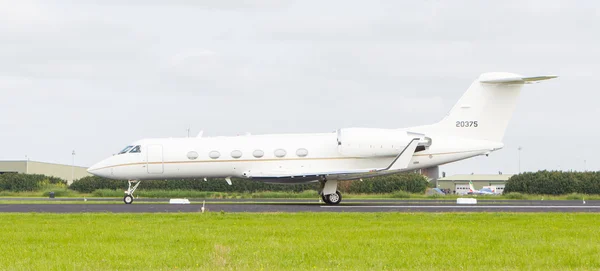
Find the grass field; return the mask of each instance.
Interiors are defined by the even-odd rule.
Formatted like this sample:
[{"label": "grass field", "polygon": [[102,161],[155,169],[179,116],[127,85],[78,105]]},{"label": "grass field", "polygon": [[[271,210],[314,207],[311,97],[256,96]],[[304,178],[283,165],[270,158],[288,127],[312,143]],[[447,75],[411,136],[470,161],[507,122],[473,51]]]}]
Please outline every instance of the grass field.
[{"label": "grass field", "polygon": [[[271,191],[255,192],[252,193],[248,192],[241,193],[237,192],[218,192],[191,190],[148,190],[140,189],[134,194],[142,198],[179,198],[202,199],[277,199],[285,198],[292,199],[319,199],[318,191],[310,190],[299,192],[275,192]],[[503,200],[507,199],[526,200],[580,200],[584,199],[589,200],[600,200],[600,195],[588,195],[575,193],[564,195],[535,195],[515,193],[511,193],[504,195],[480,195],[476,196],[468,195],[430,195],[409,193],[402,191],[398,191],[393,193],[377,194],[361,194],[343,193],[344,199],[428,199],[432,200],[447,199],[451,200],[460,197],[476,197],[480,199],[488,199]],[[3,197],[48,197],[49,191],[54,191],[56,197],[65,198],[88,198],[99,197],[122,198],[124,194],[123,190],[100,189],[90,193],[81,193],[65,188],[59,189],[48,189],[41,191],[15,192],[7,191],[0,191],[0,199]]]},{"label": "grass field", "polygon": [[242,214],[216,213],[199,214],[0,214],[0,270],[198,270],[221,270],[225,269],[248,270],[495,270],[600,270],[600,233],[598,225],[600,215],[580,213],[509,214],[505,213],[446,214],[424,213],[352,213]]}]

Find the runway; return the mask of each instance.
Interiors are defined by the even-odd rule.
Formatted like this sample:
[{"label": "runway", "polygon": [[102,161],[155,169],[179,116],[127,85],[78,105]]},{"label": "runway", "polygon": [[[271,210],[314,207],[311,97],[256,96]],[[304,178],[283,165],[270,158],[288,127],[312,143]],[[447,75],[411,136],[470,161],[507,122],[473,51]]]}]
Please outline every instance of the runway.
[{"label": "runway", "polygon": [[[455,201],[447,200],[345,200],[343,204],[337,205],[329,205],[319,204],[316,200],[296,199],[263,199],[237,200],[225,199],[223,200],[206,200],[205,211],[210,212],[272,212],[276,213],[311,212],[600,212],[600,201],[594,201],[564,200],[546,201],[514,200],[483,200],[474,205],[457,205]],[[42,203],[26,204],[0,204],[0,212],[12,213],[17,212],[27,213],[31,212],[42,213],[95,213],[99,212],[120,213],[186,213],[201,212],[202,200],[191,200],[192,204],[182,205],[167,204],[168,200],[153,199],[148,201],[140,200],[130,205],[114,203],[62,203],[58,202],[46,204]]]}]

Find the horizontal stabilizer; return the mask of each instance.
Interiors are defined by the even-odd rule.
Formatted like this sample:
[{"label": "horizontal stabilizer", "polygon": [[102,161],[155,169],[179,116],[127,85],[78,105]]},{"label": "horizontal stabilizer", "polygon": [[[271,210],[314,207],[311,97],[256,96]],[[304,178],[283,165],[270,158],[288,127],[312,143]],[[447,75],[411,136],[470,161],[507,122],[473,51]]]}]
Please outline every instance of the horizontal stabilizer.
[{"label": "horizontal stabilizer", "polygon": [[525,77],[520,75],[508,73],[487,73],[481,75],[479,79],[480,83],[501,84],[527,84],[536,83],[539,81],[547,80],[559,77],[555,75],[534,76],[532,77]]}]

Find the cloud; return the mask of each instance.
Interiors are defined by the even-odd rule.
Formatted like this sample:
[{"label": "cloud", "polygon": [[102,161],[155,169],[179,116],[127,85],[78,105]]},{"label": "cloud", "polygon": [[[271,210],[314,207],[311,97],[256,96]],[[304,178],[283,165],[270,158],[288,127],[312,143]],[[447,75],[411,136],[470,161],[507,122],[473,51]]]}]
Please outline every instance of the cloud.
[{"label": "cloud", "polygon": [[[26,0],[18,1],[0,0],[0,22],[2,22],[0,29],[7,30],[15,29],[16,27],[22,27],[31,26],[37,23],[40,23],[48,20],[50,16],[43,7],[43,6],[35,1]],[[8,27],[9,25],[15,28]]]}]

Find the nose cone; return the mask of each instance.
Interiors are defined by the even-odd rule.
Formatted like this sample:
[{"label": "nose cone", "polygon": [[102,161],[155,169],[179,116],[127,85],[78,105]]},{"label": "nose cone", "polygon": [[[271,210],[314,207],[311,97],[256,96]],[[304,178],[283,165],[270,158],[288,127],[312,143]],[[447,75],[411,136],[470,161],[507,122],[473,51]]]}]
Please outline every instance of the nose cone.
[{"label": "nose cone", "polygon": [[87,169],[87,172],[93,175],[101,177],[108,177],[110,172],[110,170],[107,166],[106,160],[105,160],[93,165]]},{"label": "nose cone", "polygon": [[95,174],[92,172],[98,169],[98,164],[95,164],[93,165],[87,169],[87,172],[91,174]]}]

